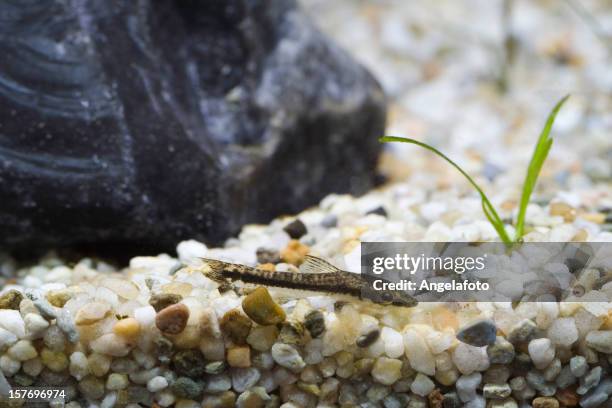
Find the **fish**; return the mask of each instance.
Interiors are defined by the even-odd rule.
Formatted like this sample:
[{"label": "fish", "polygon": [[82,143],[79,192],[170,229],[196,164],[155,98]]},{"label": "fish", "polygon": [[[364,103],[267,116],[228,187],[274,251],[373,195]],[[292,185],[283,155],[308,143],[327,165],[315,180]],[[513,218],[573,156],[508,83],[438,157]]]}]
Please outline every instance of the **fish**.
[{"label": "fish", "polygon": [[363,300],[364,294],[368,294],[368,299],[377,304],[411,307],[416,306],[418,302],[414,297],[404,291],[394,291],[374,292],[371,285],[372,277],[342,270],[323,259],[310,255],[306,255],[305,260],[301,267],[302,273],[264,270],[254,267],[205,258],[200,258],[209,268],[201,268],[202,273],[208,278],[221,284],[238,281],[248,284],[262,285],[303,291],[322,292],[341,295],[346,295]]}]

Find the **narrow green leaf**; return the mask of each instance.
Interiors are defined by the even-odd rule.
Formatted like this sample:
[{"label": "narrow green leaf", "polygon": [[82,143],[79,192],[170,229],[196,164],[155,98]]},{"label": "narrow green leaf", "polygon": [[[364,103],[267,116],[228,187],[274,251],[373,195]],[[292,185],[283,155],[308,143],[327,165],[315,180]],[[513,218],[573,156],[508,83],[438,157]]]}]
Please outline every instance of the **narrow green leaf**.
[{"label": "narrow green leaf", "polygon": [[478,184],[473,180],[471,176],[452,160],[444,154],[435,148],[423,142],[414,139],[394,136],[384,136],[379,139],[380,142],[397,142],[414,144],[424,148],[434,153],[449,163],[461,173],[477,191],[480,195],[483,212],[498,234],[503,242],[511,245],[512,241],[505,229],[503,222],[488,198]]},{"label": "narrow green leaf", "polygon": [[552,146],[553,140],[550,135],[554,122],[559,111],[570,95],[565,95],[555,106],[550,113],[537,141],[531,160],[529,164],[523,187],[516,224],[515,242],[521,240],[524,234],[524,226],[527,208],[528,205],[542,167],[547,157]]}]

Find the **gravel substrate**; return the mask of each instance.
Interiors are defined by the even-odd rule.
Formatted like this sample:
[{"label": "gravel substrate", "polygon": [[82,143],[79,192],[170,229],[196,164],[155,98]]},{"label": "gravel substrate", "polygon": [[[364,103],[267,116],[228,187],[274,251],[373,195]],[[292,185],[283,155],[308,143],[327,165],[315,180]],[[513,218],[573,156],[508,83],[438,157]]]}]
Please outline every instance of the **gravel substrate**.
[{"label": "gravel substrate", "polygon": [[[361,241],[490,241],[498,238],[482,214],[479,198],[463,179],[435,158],[415,148],[401,146],[386,153],[380,167],[393,182],[360,198],[331,195],[309,211],[272,221],[268,226],[249,225],[221,248],[209,248],[196,241],[181,242],[176,256],[136,257],[122,270],[92,258],[68,265],[52,253],[29,268],[19,265],[6,254],[0,258],[0,393],[10,386],[63,386],[68,391],[68,407],[280,407],[287,408],[328,407],[587,407],[612,406],[612,319],[610,270],[589,270],[578,277],[591,303],[423,303],[413,308],[381,307],[365,301],[349,301],[325,294],[305,294],[270,288],[220,288],[198,271],[200,256],[295,273],[306,254],[321,256],[341,268],[359,273]],[[511,68],[502,79],[496,72],[497,45],[505,39],[498,19],[500,2],[469,2],[473,7],[456,7],[457,2],[373,2],[304,0],[329,33],[348,46],[378,74],[392,98],[390,133],[411,136],[435,143],[473,174],[506,220],[514,218],[526,164],[541,124],[556,98],[569,91],[579,91],[563,109],[555,128],[556,142],[528,212],[526,241],[612,241],[610,98],[600,92],[611,87],[609,54],[584,21],[554,7],[563,2],[516,2],[513,35],[520,45]],[[596,1],[585,1],[601,18],[612,20]],[[499,92],[500,81],[508,90]]]},{"label": "gravel substrate", "polygon": [[[128,268],[117,272],[105,263],[85,259],[72,266],[50,255],[34,267],[15,270],[7,257],[2,266],[4,273],[19,276],[7,281],[0,297],[0,370],[0,390],[6,390],[5,377],[15,386],[67,386],[71,407],[155,406],[198,407],[291,407],[362,406],[382,407],[471,406],[529,406],[542,407],[569,406],[598,407],[612,391],[609,369],[612,361],[612,319],[608,302],[558,303],[423,303],[414,308],[383,307],[364,301],[347,302],[324,294],[301,294],[270,288],[221,291],[198,270],[201,256],[295,272],[306,253],[323,256],[349,270],[358,270],[360,240],[494,240],[494,231],[481,217],[478,199],[446,193],[446,199],[432,205],[433,188],[413,182],[386,187],[357,199],[346,196],[329,196],[320,205],[293,218],[278,219],[267,226],[248,226],[223,248],[209,248],[193,240],[178,244],[178,259],[165,255],[133,258]],[[606,214],[592,210],[605,205],[604,197],[584,205],[531,205],[527,240],[611,241],[612,234],[603,230]],[[610,285],[601,286],[602,271],[590,270],[588,279],[582,279],[587,293],[611,297]]]}]

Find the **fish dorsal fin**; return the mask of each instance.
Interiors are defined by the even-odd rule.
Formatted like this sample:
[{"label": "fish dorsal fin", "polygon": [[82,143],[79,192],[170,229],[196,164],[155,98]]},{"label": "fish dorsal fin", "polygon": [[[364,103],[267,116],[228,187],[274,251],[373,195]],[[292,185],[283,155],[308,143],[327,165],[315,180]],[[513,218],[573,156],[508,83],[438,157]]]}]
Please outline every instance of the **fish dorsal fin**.
[{"label": "fish dorsal fin", "polygon": [[310,255],[306,255],[304,262],[300,266],[300,270],[305,273],[336,273],[341,272],[341,270],[327,261],[317,257]]}]

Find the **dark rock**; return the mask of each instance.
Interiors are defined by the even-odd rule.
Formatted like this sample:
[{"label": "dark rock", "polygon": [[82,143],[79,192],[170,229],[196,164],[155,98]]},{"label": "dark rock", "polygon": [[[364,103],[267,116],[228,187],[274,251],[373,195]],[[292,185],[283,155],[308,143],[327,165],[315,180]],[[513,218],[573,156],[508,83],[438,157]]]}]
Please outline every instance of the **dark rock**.
[{"label": "dark rock", "polygon": [[380,206],[368,211],[367,211],[366,215],[370,214],[374,214],[384,216],[382,217],[387,217],[387,212],[383,206]]},{"label": "dark rock", "polygon": [[283,229],[292,239],[299,239],[307,233],[307,228],[303,222],[299,219],[297,219],[292,222],[286,225]]},{"label": "dark rock", "polygon": [[467,344],[477,347],[481,347],[494,344],[496,340],[496,327],[494,322],[489,319],[484,319],[472,323],[460,329],[456,336],[457,339]]},{"label": "dark rock", "polygon": [[191,379],[186,377],[179,377],[171,386],[170,388],[177,397],[182,398],[194,400],[201,396],[204,389],[202,384]]},{"label": "dark rock", "polygon": [[159,293],[151,295],[149,300],[149,304],[154,308],[157,313],[169,306],[176,304],[182,300],[182,296],[178,294],[170,293]]},{"label": "dark rock", "polygon": [[325,318],[322,312],[315,310],[309,312],[305,317],[304,326],[309,332],[312,338],[316,338],[320,336],[325,330]]},{"label": "dark rock", "polygon": [[444,398],[443,403],[444,408],[460,408],[462,405],[462,403],[457,394],[457,393],[453,392],[449,392],[449,393],[444,394]]},{"label": "dark rock", "polygon": [[329,42],[291,0],[151,1],[84,2],[78,4],[57,0],[1,2],[0,79],[0,247],[11,248],[88,245],[99,251],[111,247],[124,253],[173,249],[178,241],[187,237],[217,244],[248,222],[265,222],[282,213],[295,213],[332,192],[364,192],[373,184],[385,114],[384,97],[377,82],[345,52]]},{"label": "dark rock", "polygon": [[268,264],[266,263],[276,264],[281,262],[280,254],[278,250],[263,248],[258,248],[256,251],[257,262],[260,264]]},{"label": "dark rock", "polygon": [[172,359],[174,371],[180,375],[195,378],[199,378],[205,373],[206,367],[206,362],[202,353],[198,350],[184,350],[176,353]]},{"label": "dark rock", "polygon": [[358,337],[356,341],[356,345],[361,348],[369,347],[371,345],[375,343],[378,339],[380,335],[380,331],[377,329],[375,329],[371,331]]}]

